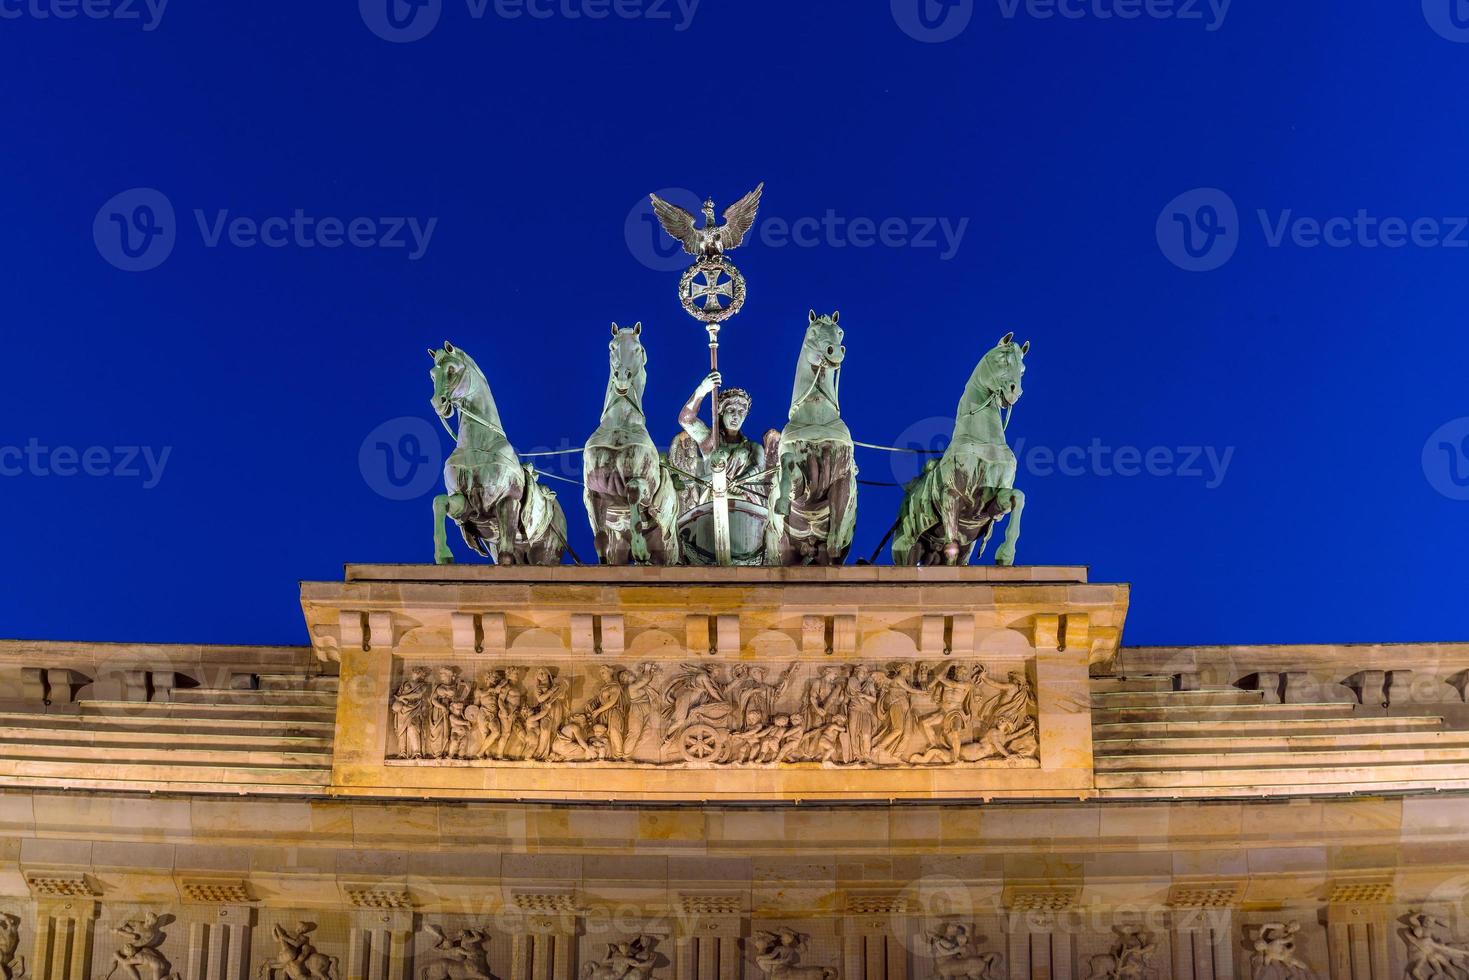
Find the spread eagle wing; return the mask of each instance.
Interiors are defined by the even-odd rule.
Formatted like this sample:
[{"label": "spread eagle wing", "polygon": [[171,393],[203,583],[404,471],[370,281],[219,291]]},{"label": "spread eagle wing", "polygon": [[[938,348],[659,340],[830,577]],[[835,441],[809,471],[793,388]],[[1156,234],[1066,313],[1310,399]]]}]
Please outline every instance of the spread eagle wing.
[{"label": "spread eagle wing", "polygon": [[656,194],[651,194],[652,208],[661,225],[670,236],[681,242],[687,253],[697,255],[703,250],[695,223],[695,217],[685,210],[662,199]]},{"label": "spread eagle wing", "polygon": [[435,948],[441,949],[446,948],[448,941],[447,937],[443,931],[439,926],[432,924],[426,924],[425,928],[436,939]]},{"label": "spread eagle wing", "polygon": [[722,244],[724,249],[728,250],[738,247],[754,224],[762,197],[764,185],[762,181],[755,189],[730,207],[724,213],[725,226],[722,230]]}]

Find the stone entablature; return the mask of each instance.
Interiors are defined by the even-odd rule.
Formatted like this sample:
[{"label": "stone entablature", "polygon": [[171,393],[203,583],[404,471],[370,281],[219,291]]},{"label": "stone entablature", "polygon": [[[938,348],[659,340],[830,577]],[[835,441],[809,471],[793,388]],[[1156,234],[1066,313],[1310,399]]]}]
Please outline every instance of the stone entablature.
[{"label": "stone entablature", "polygon": [[306,583],[302,604],[319,653],[339,665],[344,696],[339,702],[334,788],[339,793],[404,796],[432,792],[476,797],[677,800],[907,799],[1084,796],[1091,791],[1088,668],[1112,657],[1126,611],[1127,587],[1086,584],[1084,569],[855,567],[831,569],[437,568],[351,565],[345,583]]}]

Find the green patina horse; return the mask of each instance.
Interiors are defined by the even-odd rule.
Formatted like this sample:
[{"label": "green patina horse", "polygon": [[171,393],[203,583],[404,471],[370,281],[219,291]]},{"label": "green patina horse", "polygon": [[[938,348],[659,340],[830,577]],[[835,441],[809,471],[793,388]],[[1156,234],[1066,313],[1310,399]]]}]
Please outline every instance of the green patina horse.
[{"label": "green patina horse", "polygon": [[642,564],[673,565],[679,562],[680,551],[676,530],[678,499],[673,477],[649,435],[642,404],[646,380],[647,354],[640,340],[642,323],[624,329],[613,323],[609,351],[609,375],[599,427],[585,443],[583,455],[584,500],[601,562],[609,565]]},{"label": "green patina horse", "polygon": [[981,553],[999,519],[1010,514],[1004,541],[996,554],[996,564],[1013,565],[1025,495],[1014,487],[1017,462],[1004,437],[1009,412],[1021,396],[1024,359],[1030,344],[1016,345],[1010,332],[982,358],[970,377],[958,407],[953,436],[941,459],[928,463],[922,473],[907,485],[892,548],[895,565],[969,565],[977,544]]},{"label": "green patina horse", "polygon": [[485,376],[469,355],[446,341],[441,350],[428,349],[434,365],[430,373],[434,384],[433,407],[446,428],[456,411],[461,415],[455,448],[444,464],[445,493],[433,498],[435,562],[442,565],[454,562],[446,540],[445,517],[454,519],[472,550],[501,564],[559,565],[566,546],[566,520],[554,493],[538,483],[534,469],[522,464],[504,432],[498,411]]},{"label": "green patina horse", "polygon": [[820,317],[812,310],[797,365],[787,423],[767,458],[778,458],[780,471],[772,496],[774,502],[767,530],[766,563],[790,566],[805,564],[842,565],[852,542],[856,516],[856,469],[852,436],[839,414],[839,374],[845,355],[838,313]]}]

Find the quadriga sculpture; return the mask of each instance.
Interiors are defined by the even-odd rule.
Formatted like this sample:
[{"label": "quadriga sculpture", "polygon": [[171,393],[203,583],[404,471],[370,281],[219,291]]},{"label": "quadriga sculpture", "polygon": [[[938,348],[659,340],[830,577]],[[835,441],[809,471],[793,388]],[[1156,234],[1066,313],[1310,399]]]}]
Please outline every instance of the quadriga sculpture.
[{"label": "quadriga sculpture", "polygon": [[975,367],[959,404],[953,436],[941,459],[928,463],[922,473],[907,486],[900,512],[892,550],[895,565],[968,565],[978,543],[981,554],[998,520],[1008,513],[1010,517],[1003,543],[996,552],[996,564],[1009,565],[1014,562],[1025,495],[1014,487],[1017,459],[1006,443],[1005,432],[1009,412],[1021,396],[1024,361],[1030,342],[1016,345],[1010,332]]},{"label": "quadriga sculpture", "polygon": [[599,427],[585,443],[583,455],[584,499],[600,560],[607,565],[643,564],[672,565],[680,560],[676,526],[678,503],[672,476],[649,435],[643,405],[647,356],[641,341],[641,322],[628,329],[613,323],[609,353],[610,373]]},{"label": "quadriga sculpture", "polygon": [[501,564],[558,565],[565,549],[566,520],[554,493],[537,482],[533,468],[522,465],[503,429],[498,411],[485,376],[469,355],[446,341],[440,350],[428,349],[434,364],[431,373],[434,385],[433,407],[446,426],[457,410],[461,418],[455,448],[444,464],[445,493],[434,497],[435,562],[442,565],[454,562],[447,544],[444,518],[454,518],[471,549]]},{"label": "quadriga sculpture", "polygon": [[842,565],[851,545],[856,519],[856,469],[852,436],[839,414],[839,374],[846,354],[838,312],[820,317],[812,310],[796,368],[787,426],[779,434],[776,454],[781,469],[773,493],[772,517],[767,527],[767,563],[790,566],[803,564]]}]

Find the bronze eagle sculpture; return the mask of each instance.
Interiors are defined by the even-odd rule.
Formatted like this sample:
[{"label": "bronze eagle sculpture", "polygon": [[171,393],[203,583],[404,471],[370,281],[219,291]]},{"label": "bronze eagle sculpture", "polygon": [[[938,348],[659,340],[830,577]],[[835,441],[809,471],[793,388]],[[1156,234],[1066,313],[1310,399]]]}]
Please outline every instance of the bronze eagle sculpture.
[{"label": "bronze eagle sculpture", "polygon": [[702,259],[710,259],[738,247],[754,224],[764,187],[763,181],[758,187],[724,211],[724,224],[716,226],[715,205],[712,199],[705,202],[703,208],[704,227],[695,227],[696,216],[654,194],[650,195],[654,211],[660,223],[670,236],[681,242],[686,252]]}]

